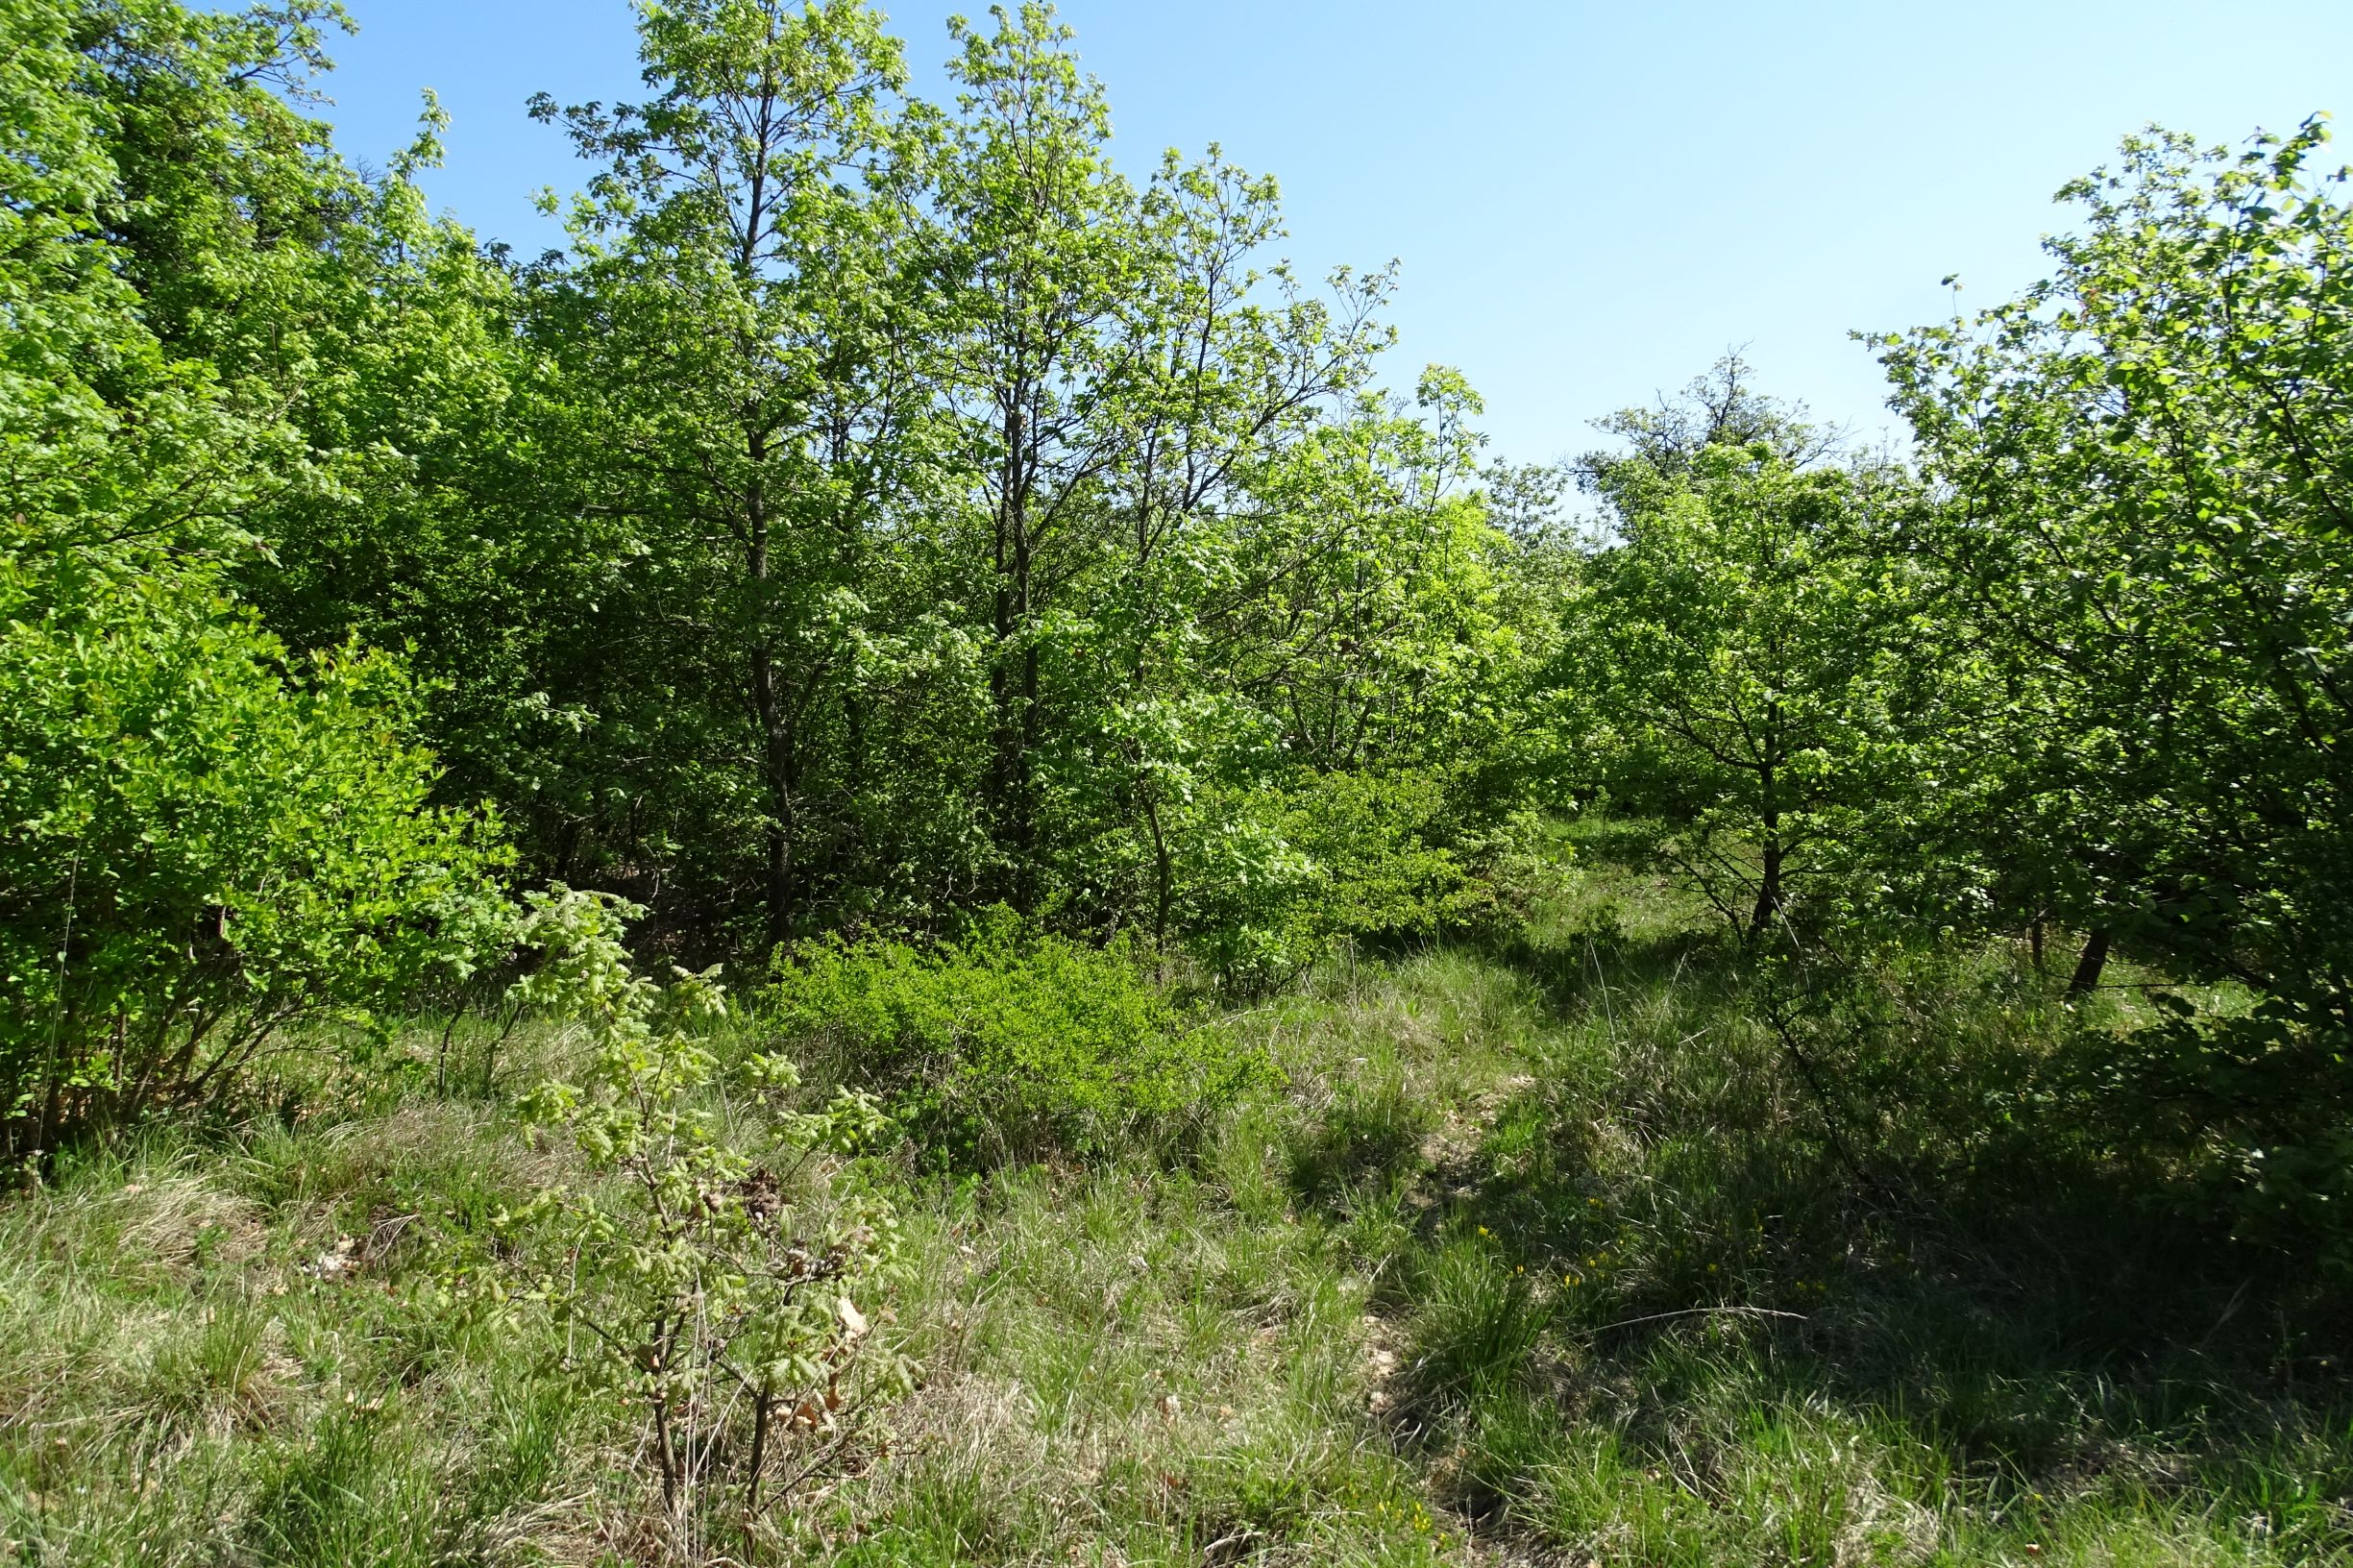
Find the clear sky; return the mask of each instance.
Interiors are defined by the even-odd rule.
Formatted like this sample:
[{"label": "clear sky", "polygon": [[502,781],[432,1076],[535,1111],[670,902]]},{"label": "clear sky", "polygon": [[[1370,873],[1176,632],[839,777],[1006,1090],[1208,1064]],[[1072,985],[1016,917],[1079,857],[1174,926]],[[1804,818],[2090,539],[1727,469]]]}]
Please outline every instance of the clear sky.
[{"label": "clear sky", "polygon": [[[2353,0],[1786,0],[1782,3],[1558,0],[1066,0],[1085,64],[1109,86],[1123,166],[1141,175],[1169,144],[1196,152],[1214,138],[1236,161],[1280,176],[1301,269],[1403,262],[1396,384],[1432,360],[1459,365],[1485,396],[1497,453],[1547,460],[1590,447],[1589,419],[1684,382],[1728,347],[1744,346],[1768,387],[1872,437],[1887,426],[1877,369],[1848,331],[1904,327],[1949,313],[1944,275],[1960,274],[1965,306],[1989,305],[2041,276],[2038,237],[2068,220],[2050,192],[2107,158],[2120,135],[2153,119],[2222,142],[2353,105]],[[362,32],[337,43],[330,115],[347,156],[377,163],[410,135],[420,86],[433,86],[454,117],[448,167],[429,179],[431,195],[482,233],[532,251],[562,239],[529,202],[543,184],[570,191],[581,177],[559,135],[526,120],[523,100],[542,87],[565,101],[632,96],[637,81],[626,0],[349,0]],[[903,0],[888,8],[924,90],[941,91],[946,14],[987,7]]]}]

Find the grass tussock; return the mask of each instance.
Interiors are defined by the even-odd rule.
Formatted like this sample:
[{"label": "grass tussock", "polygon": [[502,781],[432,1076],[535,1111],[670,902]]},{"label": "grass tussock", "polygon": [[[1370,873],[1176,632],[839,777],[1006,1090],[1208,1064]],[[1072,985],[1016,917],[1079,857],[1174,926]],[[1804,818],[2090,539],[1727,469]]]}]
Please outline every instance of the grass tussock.
[{"label": "grass tussock", "polygon": [[[1201,1137],[1040,1164],[945,1172],[901,1149],[866,1162],[899,1195],[915,1266],[877,1321],[921,1367],[919,1387],[726,1556],[834,1564],[2353,1564],[2353,1418],[2335,1308],[2203,1208],[2194,1184],[2052,1134],[2035,1112],[2039,1066],[2115,1016],[2067,1010],[2021,954],[1991,952],[1882,976],[1870,1046],[1812,1041],[1821,1085],[1810,1088],[1700,908],[1601,834],[1520,943],[1341,962],[1224,1025],[1264,1050],[1275,1081],[1226,1103]],[[524,1033],[496,1070],[435,1071],[438,1036],[419,1035],[404,1090],[307,1098],[334,1112],[82,1153],[0,1209],[0,1531],[25,1563],[580,1563],[658,1559],[637,1418],[567,1376],[563,1333],[525,1303],[491,1320],[452,1282],[532,1247],[494,1223],[559,1171],[563,1155],[520,1138],[501,1097],[565,1046]]]}]

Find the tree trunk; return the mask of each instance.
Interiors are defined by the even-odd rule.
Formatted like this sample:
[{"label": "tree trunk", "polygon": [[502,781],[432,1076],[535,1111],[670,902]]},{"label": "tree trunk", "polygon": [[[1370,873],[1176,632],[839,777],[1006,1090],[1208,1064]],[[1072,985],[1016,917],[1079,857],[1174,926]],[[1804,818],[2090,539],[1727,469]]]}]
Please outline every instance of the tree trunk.
[{"label": "tree trunk", "polygon": [[[1780,836],[1775,751],[1768,750],[1758,765],[1762,835],[1762,866],[1760,883],[1749,926],[1749,939],[1752,942],[1763,935],[1781,908],[1784,849]],[[1768,735],[1777,733],[1778,712],[1777,702],[1767,703],[1766,720]]]},{"label": "tree trunk", "polygon": [[[665,1515],[670,1522],[675,1523],[678,1506],[678,1490],[682,1473],[680,1458],[674,1440],[671,1405],[666,1383],[659,1384],[650,1403],[656,1437],[658,1464],[661,1472]],[[656,1378],[667,1379],[671,1335],[665,1314],[655,1314],[649,1345],[650,1366]]]},{"label": "tree trunk", "polygon": [[2097,986],[2110,951],[2111,934],[2107,928],[2096,928],[2089,934],[2087,942],[2068,987],[2068,994],[2073,996],[2087,993]]},{"label": "tree trunk", "polygon": [[1781,885],[1784,851],[1777,839],[1768,838],[1764,844],[1762,876],[1750,922],[1750,938],[1753,940],[1763,935],[1780,909],[1782,900]]},{"label": "tree trunk", "polygon": [[790,939],[796,872],[797,750],[782,693],[783,680],[770,638],[766,587],[772,573],[769,522],[761,466],[766,456],[766,439],[757,430],[747,433],[747,454],[750,468],[746,497],[747,574],[752,585],[754,618],[749,662],[752,703],[761,731],[763,766],[770,819],[766,831],[765,914],[768,939],[772,947]]},{"label": "tree trunk", "polygon": [[745,1501],[748,1531],[752,1516],[756,1515],[767,1453],[768,1440],[775,1400],[772,1383],[764,1379],[754,1397],[754,1420]]},{"label": "tree trunk", "polygon": [[1009,645],[1027,630],[1032,609],[1032,551],[1028,534],[1021,445],[1023,429],[1018,388],[1009,402],[1004,424],[1006,449],[994,551],[998,580],[994,600],[994,627],[998,648],[990,674],[996,725],[993,790],[998,828],[1015,864],[1011,898],[1017,910],[1026,916],[1035,908],[1034,828],[1030,796],[1030,755],[1036,742],[1039,668],[1036,649],[1023,649],[1017,672],[1008,664]]},{"label": "tree trunk", "polygon": [[1172,908],[1173,881],[1172,858],[1158,807],[1157,794],[1147,782],[1141,795],[1153,845],[1155,882],[1154,918],[1154,946],[1165,977],[1167,931]]},{"label": "tree trunk", "polygon": [[765,884],[766,929],[771,948],[789,940],[793,926],[793,907],[797,894],[797,759],[791,726],[784,714],[779,676],[771,651],[764,645],[755,649],[752,659],[754,703],[763,733],[765,777],[770,821],[765,834],[767,857]]}]

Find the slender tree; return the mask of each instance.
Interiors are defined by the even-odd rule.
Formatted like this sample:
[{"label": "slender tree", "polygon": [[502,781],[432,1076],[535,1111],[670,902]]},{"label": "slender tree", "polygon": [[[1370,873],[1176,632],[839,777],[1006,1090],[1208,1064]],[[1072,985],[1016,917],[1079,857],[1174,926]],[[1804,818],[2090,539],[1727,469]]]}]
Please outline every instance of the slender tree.
[{"label": "slender tree", "polygon": [[1886,790],[1887,700],[1900,654],[1889,629],[1902,596],[1899,562],[1884,545],[1904,495],[1895,477],[1871,467],[1799,466],[1820,439],[1772,404],[1731,384],[1722,398],[1662,421],[1628,414],[1609,427],[1635,437],[1630,455],[1586,460],[1596,487],[1610,501],[1615,539],[1591,563],[1574,599],[1556,683],[1585,704],[1606,756],[1611,794],[1666,818],[1670,847],[1730,924],[1752,942],[1788,912],[1811,874],[1862,832],[1855,813]]},{"label": "slender tree", "polygon": [[558,107],[543,94],[532,112],[566,127],[583,155],[605,164],[575,209],[577,265],[553,282],[548,319],[583,393],[576,454],[604,474],[598,502],[639,519],[650,551],[704,563],[708,621],[693,652],[730,663],[750,722],[760,795],[764,931],[772,943],[794,932],[839,816],[823,792],[843,789],[820,731],[855,710],[862,560],[881,513],[903,479],[902,444],[922,406],[913,348],[924,269],[907,184],[918,161],[892,107],[902,78],[898,48],[870,9],[855,0],[699,0],[646,11],[640,43],[651,98],[639,105]]}]

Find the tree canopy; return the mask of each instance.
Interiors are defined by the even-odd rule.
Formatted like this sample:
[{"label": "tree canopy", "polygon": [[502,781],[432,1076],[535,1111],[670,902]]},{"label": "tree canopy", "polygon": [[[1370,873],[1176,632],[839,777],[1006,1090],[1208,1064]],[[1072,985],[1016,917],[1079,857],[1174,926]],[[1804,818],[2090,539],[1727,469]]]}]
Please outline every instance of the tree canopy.
[{"label": "tree canopy", "polygon": [[[2079,996],[2127,962],[2170,1018],[2096,1048],[2099,1115],[2199,1146],[2302,1225],[2343,1207],[2353,1016],[2348,275],[2353,225],[2318,123],[2223,153],[2153,130],[2065,193],[2079,213],[2044,284],[1977,317],[1875,339],[1913,449],[1860,454],[1728,358],[1679,397],[1599,420],[1605,449],[1552,470],[1491,462],[1462,376],[1389,365],[1388,271],[1291,265],[1277,184],[1210,149],[1129,170],[1112,159],[1108,96],[1047,5],[953,23],[948,102],[917,97],[883,15],[860,0],[683,0],[640,11],[641,101],[531,106],[583,159],[566,250],[527,261],[427,210],[415,178],[439,156],[437,106],[383,174],[355,171],[306,106],[342,10],[303,0],[200,13],[168,0],[6,0],[0,83],[1,871],[12,1139],[203,1090],[290,1017],[395,1012],[507,950],[520,893],[562,882],[631,901],[648,950],[760,960],[817,941],[951,938],[998,906],[1055,941],[1139,951],[1236,995],[1280,986],[1335,945],[1484,930],[1541,891],[1513,875],[1550,814],[1639,814],[1755,960],[2069,938]],[[2237,988],[2227,1009],[2181,1000],[2188,984]]]}]

